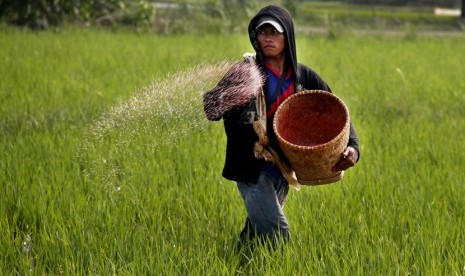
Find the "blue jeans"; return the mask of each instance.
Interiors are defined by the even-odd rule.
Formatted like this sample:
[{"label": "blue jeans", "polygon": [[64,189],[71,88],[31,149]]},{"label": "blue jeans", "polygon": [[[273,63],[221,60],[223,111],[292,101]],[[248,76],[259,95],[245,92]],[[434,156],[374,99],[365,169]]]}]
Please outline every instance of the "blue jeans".
[{"label": "blue jeans", "polygon": [[289,185],[284,178],[278,178],[267,172],[262,171],[260,175],[257,183],[237,182],[238,189],[243,199],[248,215],[245,226],[240,236],[241,242],[245,242],[255,237],[268,237],[274,242],[280,237],[286,240],[289,238],[289,224],[283,212],[283,206],[289,190]]}]

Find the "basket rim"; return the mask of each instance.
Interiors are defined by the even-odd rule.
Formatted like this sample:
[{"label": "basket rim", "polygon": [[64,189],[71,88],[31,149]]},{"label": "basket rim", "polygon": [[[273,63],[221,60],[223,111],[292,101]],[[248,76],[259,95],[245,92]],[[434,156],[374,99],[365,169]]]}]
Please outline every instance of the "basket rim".
[{"label": "basket rim", "polygon": [[[305,91],[298,92],[293,94],[284,100],[279,106],[274,116],[273,125],[273,129],[276,135],[279,140],[287,145],[297,149],[304,150],[318,150],[326,148],[334,141],[340,140],[345,134],[345,129],[349,127],[350,121],[349,111],[347,107],[343,101],[337,96],[331,92],[323,90],[303,90]],[[295,98],[304,96],[310,94],[324,94],[326,96],[334,97],[333,98],[340,103],[344,110],[346,115],[346,120],[343,127],[341,132],[339,134],[329,141],[318,145],[310,146],[305,146],[293,144],[286,140],[281,136],[277,130],[277,123],[276,116],[280,114],[282,110],[287,103]]]}]

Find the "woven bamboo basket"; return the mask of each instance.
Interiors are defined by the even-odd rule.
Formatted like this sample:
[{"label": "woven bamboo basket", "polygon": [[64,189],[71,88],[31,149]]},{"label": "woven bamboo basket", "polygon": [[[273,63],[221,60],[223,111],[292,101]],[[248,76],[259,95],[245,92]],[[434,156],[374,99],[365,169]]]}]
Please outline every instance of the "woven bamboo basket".
[{"label": "woven bamboo basket", "polygon": [[298,182],[303,185],[316,185],[332,183],[341,180],[343,176],[343,171],[334,172],[332,168],[339,160],[348,143],[350,128],[349,112],[343,101],[333,94],[323,90],[308,90],[291,95],[282,103],[276,112],[273,127],[280,145],[292,168],[295,172]]}]

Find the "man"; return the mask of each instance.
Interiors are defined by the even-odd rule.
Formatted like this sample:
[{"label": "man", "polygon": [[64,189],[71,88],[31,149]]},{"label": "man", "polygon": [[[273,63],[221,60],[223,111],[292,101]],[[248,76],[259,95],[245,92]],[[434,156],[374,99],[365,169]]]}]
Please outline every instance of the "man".
[{"label": "man", "polygon": [[[258,138],[252,123],[253,119],[246,117],[256,105],[246,105],[223,116],[225,132],[227,136],[226,158],[222,176],[236,182],[248,214],[245,226],[240,235],[240,242],[246,242],[255,237],[263,237],[268,238],[275,242],[280,238],[288,241],[289,235],[289,224],[283,212],[283,206],[289,190],[289,183],[275,164],[267,158],[258,159],[254,152]],[[297,62],[293,23],[289,12],[282,7],[271,5],[260,10],[250,23],[248,30],[251,43],[256,52],[255,62],[266,79],[262,88],[266,106],[266,132],[268,139],[268,146],[276,151],[282,159],[286,160],[272,127],[274,115],[279,105],[288,97],[294,93],[305,90],[323,90],[331,92],[330,88],[318,74],[308,67]],[[351,123],[349,142],[339,161],[333,169],[337,171],[345,170],[355,165],[359,157],[358,138]]]}]

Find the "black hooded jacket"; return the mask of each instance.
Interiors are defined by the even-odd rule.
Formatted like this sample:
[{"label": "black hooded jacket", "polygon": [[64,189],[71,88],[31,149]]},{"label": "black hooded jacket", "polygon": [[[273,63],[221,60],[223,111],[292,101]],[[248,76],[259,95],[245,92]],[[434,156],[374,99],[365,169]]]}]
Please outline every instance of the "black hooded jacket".
[{"label": "black hooded jacket", "polygon": [[[227,137],[226,154],[225,163],[222,175],[227,179],[234,181],[255,183],[258,179],[261,167],[263,161],[254,157],[254,145],[258,140],[252,124],[248,121],[242,121],[225,116],[224,121],[224,126]],[[323,90],[331,92],[331,90],[324,80],[314,71],[310,68],[302,64],[297,63],[294,28],[291,16],[287,10],[278,6],[271,5],[260,10],[250,23],[248,29],[250,41],[256,52],[256,61],[260,68],[263,68],[263,57],[259,47],[256,35],[256,28],[259,18],[266,16],[273,17],[283,26],[286,37],[286,59],[287,65],[292,67],[296,90],[294,93],[305,90]],[[273,129],[268,129],[268,137],[270,141],[270,147],[278,151],[283,159],[286,159],[279,145]],[[350,133],[348,145],[353,147],[359,152],[359,141],[353,126],[350,124]],[[266,82],[263,91],[267,91]],[[247,112],[246,108],[240,112]]]}]

